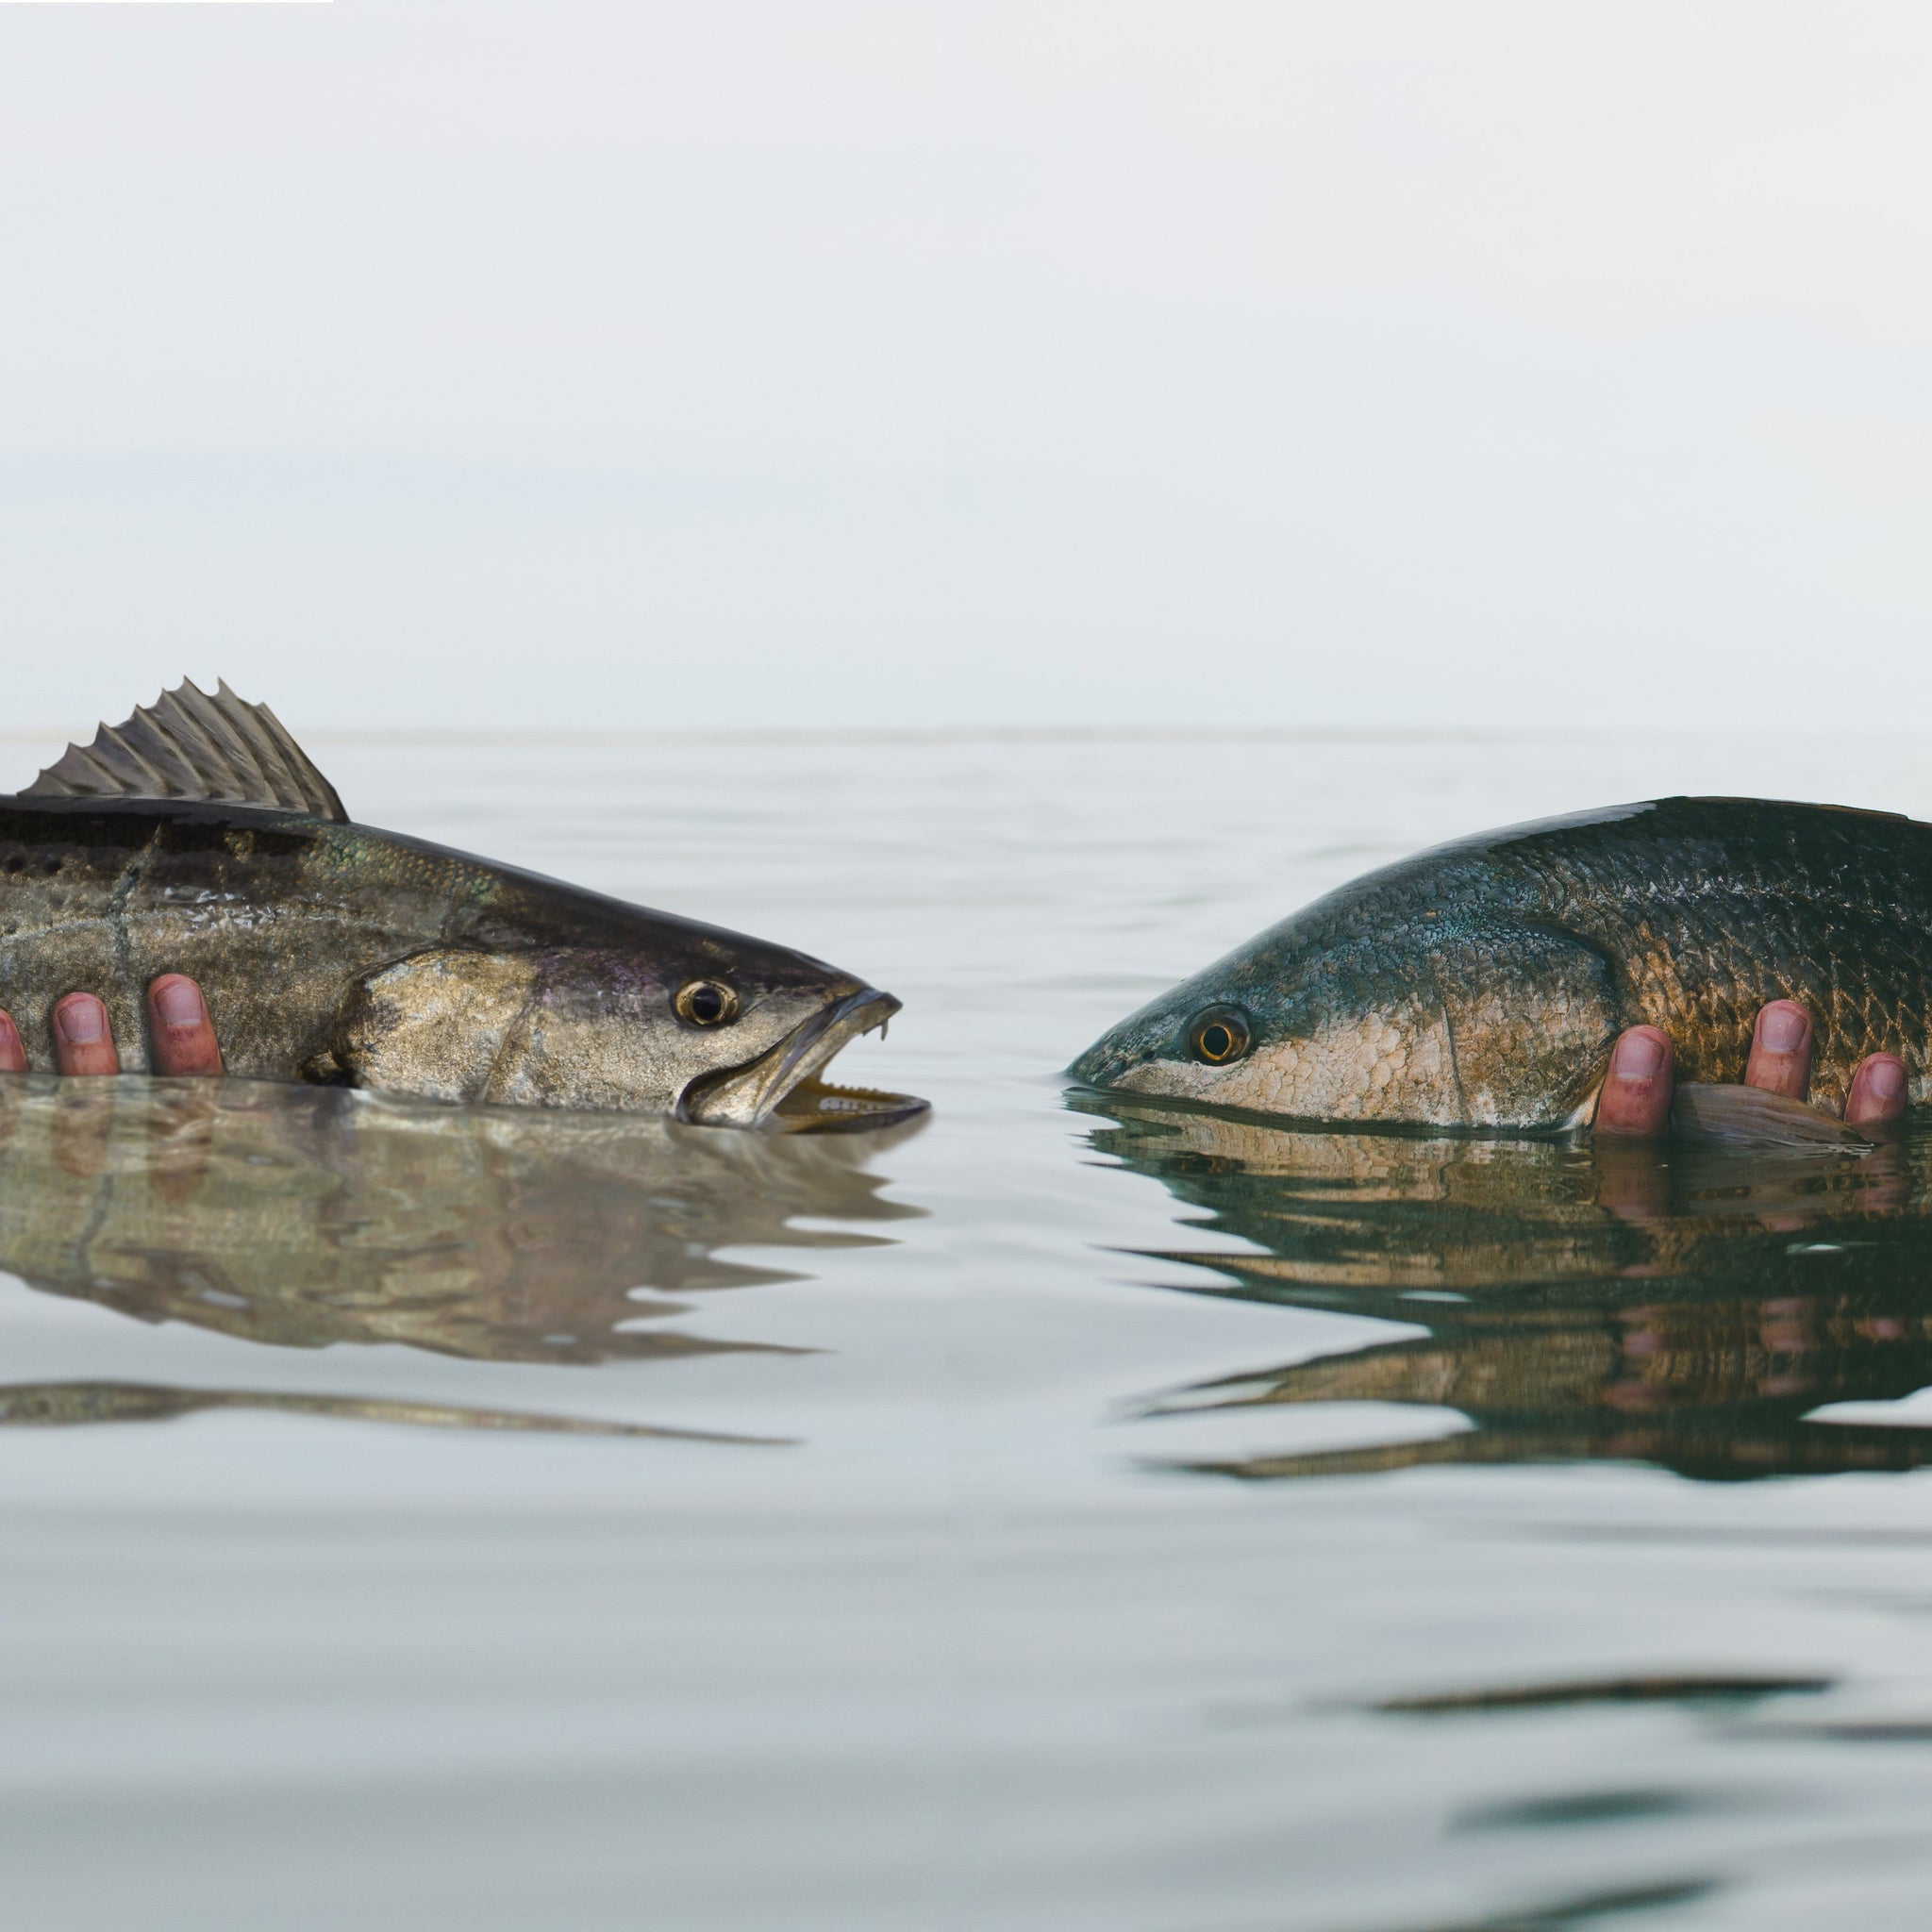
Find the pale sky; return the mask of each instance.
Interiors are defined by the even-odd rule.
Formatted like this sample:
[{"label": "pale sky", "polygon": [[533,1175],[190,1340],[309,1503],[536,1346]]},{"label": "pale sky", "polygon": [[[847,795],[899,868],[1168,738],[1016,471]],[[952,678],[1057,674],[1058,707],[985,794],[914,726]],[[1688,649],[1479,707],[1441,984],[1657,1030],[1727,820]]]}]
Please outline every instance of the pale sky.
[{"label": "pale sky", "polygon": [[291,726],[635,728],[1033,724],[1830,724],[1924,733],[1932,698],[1932,16],[1911,6],[1052,4],[339,5],[331,7],[0,7],[0,556],[9,730],[79,731],[188,674],[267,699]]}]

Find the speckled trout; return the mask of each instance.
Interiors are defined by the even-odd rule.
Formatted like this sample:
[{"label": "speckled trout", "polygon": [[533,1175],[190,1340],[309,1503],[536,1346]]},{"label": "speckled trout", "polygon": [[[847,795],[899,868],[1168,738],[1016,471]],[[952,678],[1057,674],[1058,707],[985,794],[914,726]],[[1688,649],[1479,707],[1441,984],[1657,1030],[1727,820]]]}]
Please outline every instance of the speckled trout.
[{"label": "speckled trout", "polygon": [[1588,1124],[1618,1031],[1646,1022],[1672,1035],[1683,1082],[1740,1082],[1758,1007],[1780,996],[1805,1004],[1815,1021],[1813,1103],[1840,1113],[1857,1061],[1880,1049],[1904,1058],[1915,1104],[1932,1088],[1932,826],[1889,813],[1742,799],[1676,798],[1616,807],[1463,839],[1368,874],[1328,894],[1130,1015],[1069,1069],[1078,1082],[1308,1120],[1407,1123],[1490,1129],[1549,1130]]},{"label": "speckled trout", "polygon": [[348,821],[340,797],[267,708],[186,683],[65,756],[16,797],[0,797],[0,1004],[13,1013],[34,1065],[52,1067],[51,1007],[69,991],[91,990],[107,1002],[125,1071],[147,1068],[143,988],[161,973],[187,973],[201,983],[230,1073],[273,1080],[334,1083],[444,1101],[658,1113],[701,1124],[791,1128],[879,1126],[924,1109],[922,1100],[832,1087],[819,1075],[843,1044],[887,1022],[900,1003],[861,980],[801,953]]}]

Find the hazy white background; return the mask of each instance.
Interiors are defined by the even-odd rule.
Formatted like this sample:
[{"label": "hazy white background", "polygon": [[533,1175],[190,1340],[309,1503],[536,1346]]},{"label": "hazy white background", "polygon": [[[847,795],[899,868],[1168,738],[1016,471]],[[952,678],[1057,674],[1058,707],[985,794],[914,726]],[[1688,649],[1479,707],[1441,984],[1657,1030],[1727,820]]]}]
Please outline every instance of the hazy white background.
[{"label": "hazy white background", "polygon": [[1913,7],[1093,4],[343,5],[329,7],[0,8],[0,575],[8,732],[81,730],[187,672],[268,698],[297,729],[1038,724],[1840,724],[1923,733],[1932,703],[1932,15]]}]

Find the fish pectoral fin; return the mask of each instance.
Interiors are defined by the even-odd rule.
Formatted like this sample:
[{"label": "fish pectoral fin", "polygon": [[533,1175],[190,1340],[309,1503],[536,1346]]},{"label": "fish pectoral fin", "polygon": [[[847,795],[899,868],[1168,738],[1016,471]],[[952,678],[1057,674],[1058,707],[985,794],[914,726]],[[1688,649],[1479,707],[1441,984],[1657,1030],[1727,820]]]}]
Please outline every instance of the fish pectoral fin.
[{"label": "fish pectoral fin", "polygon": [[355,982],[339,1009],[329,1057],[355,1086],[452,1102],[475,1103],[485,1098],[499,1058],[514,1037],[536,985],[539,964],[529,956],[438,947],[406,957]]},{"label": "fish pectoral fin", "polygon": [[187,680],[162,694],[152,708],[139,708],[119,726],[101,725],[91,747],[72,745],[20,795],[30,797],[102,797],[222,802],[280,809],[340,823],[349,818],[339,794],[266,707],[244,702],[221,680],[212,697]]},{"label": "fish pectoral fin", "polygon": [[1685,1082],[1674,1090],[1670,1129],[1676,1137],[1724,1145],[1804,1152],[1840,1152],[1860,1157],[1873,1151],[1874,1143],[1839,1119],[1803,1102],[1750,1086]]}]

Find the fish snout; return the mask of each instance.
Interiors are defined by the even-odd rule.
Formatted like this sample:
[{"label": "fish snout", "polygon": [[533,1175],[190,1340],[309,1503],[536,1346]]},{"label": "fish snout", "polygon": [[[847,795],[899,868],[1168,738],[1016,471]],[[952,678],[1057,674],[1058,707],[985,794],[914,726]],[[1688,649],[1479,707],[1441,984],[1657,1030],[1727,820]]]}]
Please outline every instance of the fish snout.
[{"label": "fish snout", "polygon": [[1105,1035],[1074,1060],[1064,1071],[1072,1082],[1090,1087],[1102,1088],[1111,1085],[1131,1066],[1145,1056],[1118,1028]]}]

